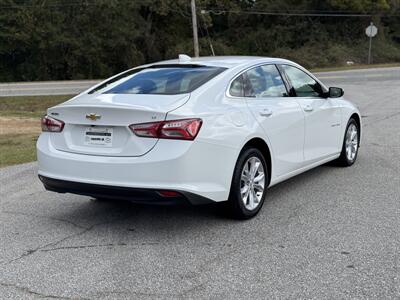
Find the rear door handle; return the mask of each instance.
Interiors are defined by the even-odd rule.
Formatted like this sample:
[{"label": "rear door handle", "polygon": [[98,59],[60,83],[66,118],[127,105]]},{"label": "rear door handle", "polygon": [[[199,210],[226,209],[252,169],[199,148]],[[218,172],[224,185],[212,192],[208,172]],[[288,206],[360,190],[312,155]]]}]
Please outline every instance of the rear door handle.
[{"label": "rear door handle", "polygon": [[304,107],[304,111],[309,112],[313,111],[313,107],[311,105],[307,105]]},{"label": "rear door handle", "polygon": [[262,116],[267,117],[271,116],[273,112],[272,111],[271,109],[266,108],[262,110],[258,113]]}]

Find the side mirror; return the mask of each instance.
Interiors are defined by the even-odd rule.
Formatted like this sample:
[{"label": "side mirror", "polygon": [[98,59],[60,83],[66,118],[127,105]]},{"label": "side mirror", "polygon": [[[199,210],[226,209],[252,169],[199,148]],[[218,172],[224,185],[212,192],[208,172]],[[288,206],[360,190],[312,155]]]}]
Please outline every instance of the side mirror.
[{"label": "side mirror", "polygon": [[329,95],[326,95],[330,98],[339,98],[343,96],[344,94],[344,92],[342,88],[336,87],[331,87],[330,86],[329,91],[327,94]]}]

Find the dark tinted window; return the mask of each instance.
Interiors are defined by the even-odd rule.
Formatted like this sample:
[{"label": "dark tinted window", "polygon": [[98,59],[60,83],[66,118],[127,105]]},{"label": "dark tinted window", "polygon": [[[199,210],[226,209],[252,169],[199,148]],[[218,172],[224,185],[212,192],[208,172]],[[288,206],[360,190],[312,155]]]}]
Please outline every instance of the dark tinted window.
[{"label": "dark tinted window", "polygon": [[248,85],[245,89],[245,96],[250,97],[262,98],[267,97],[282,97],[287,96],[287,91],[283,81],[279,72],[275,65],[265,65],[263,66],[257,67],[250,70],[245,73],[246,80]]},{"label": "dark tinted window", "polygon": [[320,84],[307,74],[301,70],[295,67],[287,65],[282,66],[292,85],[296,93],[296,97],[318,97],[321,95],[322,91]]},{"label": "dark tinted window", "polygon": [[132,75],[128,76],[126,80],[107,91],[104,93],[123,94],[181,94],[191,92],[205,83],[226,69],[222,68],[203,66],[189,66],[161,67],[153,67],[140,70]]}]

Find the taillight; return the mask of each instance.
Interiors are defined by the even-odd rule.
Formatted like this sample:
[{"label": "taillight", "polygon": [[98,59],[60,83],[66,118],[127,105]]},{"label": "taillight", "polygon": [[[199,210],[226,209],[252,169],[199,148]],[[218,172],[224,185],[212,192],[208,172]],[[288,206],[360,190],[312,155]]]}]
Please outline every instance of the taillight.
[{"label": "taillight", "polygon": [[61,132],[63,129],[65,124],[64,122],[50,117],[46,115],[41,119],[41,123],[42,131],[45,132]]},{"label": "taillight", "polygon": [[129,126],[130,128],[137,136],[142,137],[169,139],[194,140],[198,133],[201,127],[202,123],[202,119],[180,119],[182,120],[177,120],[157,122],[145,123],[137,124],[133,124]]}]

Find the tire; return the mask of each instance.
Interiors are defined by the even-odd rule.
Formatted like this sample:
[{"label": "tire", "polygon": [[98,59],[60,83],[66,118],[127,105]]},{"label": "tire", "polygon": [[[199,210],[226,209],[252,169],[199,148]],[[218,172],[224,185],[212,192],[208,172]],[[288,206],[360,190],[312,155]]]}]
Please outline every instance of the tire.
[{"label": "tire", "polygon": [[[357,158],[359,146],[360,134],[360,129],[356,121],[352,117],[348,122],[345,133],[342,146],[342,150],[339,158],[335,162],[339,165],[344,167],[348,167],[354,164]],[[353,132],[355,128],[356,132]]]},{"label": "tire", "polygon": [[[262,153],[258,149],[251,147],[243,149],[239,157],[235,167],[228,201],[225,203],[225,207],[230,217],[237,219],[249,219],[255,216],[260,210],[265,200],[267,185],[268,187],[268,171],[265,159]],[[258,167],[254,174],[253,172],[251,166]],[[246,192],[245,186],[247,186],[248,191]]]}]

